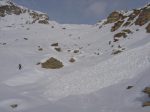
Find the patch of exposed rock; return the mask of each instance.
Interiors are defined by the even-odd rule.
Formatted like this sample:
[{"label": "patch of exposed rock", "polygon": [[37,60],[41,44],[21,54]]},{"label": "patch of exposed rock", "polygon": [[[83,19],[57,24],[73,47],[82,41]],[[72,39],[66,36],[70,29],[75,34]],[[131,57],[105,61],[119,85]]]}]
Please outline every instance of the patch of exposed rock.
[{"label": "patch of exposed rock", "polygon": [[133,32],[129,29],[125,29],[120,32],[115,34],[114,37],[114,42],[120,41],[118,40],[123,37],[124,38],[126,38],[128,34],[132,34]]},{"label": "patch of exposed rock", "polygon": [[5,17],[7,15],[15,14],[16,15],[20,15],[20,14],[25,12],[25,10],[20,8],[20,7],[15,6],[12,2],[11,5],[0,6],[0,15],[1,17]]},{"label": "patch of exposed rock", "polygon": [[30,10],[26,8],[21,7],[17,5],[10,1],[7,1],[7,4],[5,5],[0,6],[0,17],[6,17],[4,16],[15,14],[13,15],[18,15],[26,13],[28,13],[31,18],[33,19],[31,23],[37,23],[35,22],[42,24],[49,24],[49,19],[48,15],[47,15],[43,13],[38,13],[34,11]]},{"label": "patch of exposed rock", "polygon": [[46,61],[47,62],[41,63],[42,68],[51,69],[59,69],[63,67],[64,66],[63,63],[55,58],[51,57],[51,58]]},{"label": "patch of exposed rock", "polygon": [[144,25],[148,22],[150,21],[150,8],[143,8],[142,10],[141,8],[141,13],[140,13],[138,18],[135,22],[135,25],[143,26]]},{"label": "patch of exposed rock", "polygon": [[146,28],[147,33],[150,33],[150,22]]},{"label": "patch of exposed rock", "polygon": [[49,24],[48,19],[49,21],[49,19],[48,15],[44,14],[40,14],[34,11],[30,11],[29,14],[33,19],[32,23],[36,23],[37,22],[41,24]]},{"label": "patch of exposed rock", "polygon": [[122,14],[119,12],[116,11],[112,12],[107,18],[107,22],[106,20],[105,24],[112,23],[116,22],[123,19],[124,18],[123,14]]},{"label": "patch of exposed rock", "polygon": [[[131,11],[125,11],[127,12],[123,11],[125,12],[122,11],[118,12],[120,11],[115,11],[113,12],[108,16],[106,21],[104,21],[101,27],[103,27],[103,25],[110,24],[114,23],[113,24],[111,28],[111,32],[117,31],[120,28],[129,27],[127,26],[137,25],[142,26],[148,23],[149,21],[150,23],[150,4],[144,7],[145,8],[134,9]],[[148,25],[146,28],[146,29],[148,33],[150,32],[149,27]]]},{"label": "patch of exposed rock", "polygon": [[125,21],[119,21],[115,23],[113,27],[112,25],[111,32],[115,31],[121,27],[124,22]]}]

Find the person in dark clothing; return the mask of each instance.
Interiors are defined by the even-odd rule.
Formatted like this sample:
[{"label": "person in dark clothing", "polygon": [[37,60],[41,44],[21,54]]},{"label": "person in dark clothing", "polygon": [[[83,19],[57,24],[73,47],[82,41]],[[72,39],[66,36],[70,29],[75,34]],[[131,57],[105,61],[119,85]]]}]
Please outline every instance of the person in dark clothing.
[{"label": "person in dark clothing", "polygon": [[19,70],[23,69],[22,68],[22,65],[20,63],[18,66]]}]

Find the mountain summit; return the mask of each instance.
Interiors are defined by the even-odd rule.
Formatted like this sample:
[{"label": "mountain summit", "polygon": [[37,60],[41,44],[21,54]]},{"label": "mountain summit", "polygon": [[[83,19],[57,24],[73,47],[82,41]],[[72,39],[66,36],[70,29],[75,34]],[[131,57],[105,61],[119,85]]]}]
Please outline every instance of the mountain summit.
[{"label": "mountain summit", "polygon": [[21,21],[26,23],[27,24],[39,23],[42,24],[49,24],[49,19],[48,15],[47,15],[43,13],[27,9],[27,8],[20,6],[16,4],[9,0],[1,0],[0,3],[0,17],[8,17],[6,16],[12,17],[8,15],[14,15],[16,16],[12,16],[18,20],[16,21],[19,21],[19,17],[18,17],[19,15],[24,16]]},{"label": "mountain summit", "polygon": [[126,38],[128,34],[134,33],[131,31],[131,27],[135,27],[137,28],[136,31],[140,31],[137,29],[145,27],[146,32],[149,33],[150,33],[150,4],[148,4],[142,8],[134,9],[131,11],[115,11],[110,14],[106,19],[99,23],[97,23],[101,26],[99,26],[100,30],[101,28],[106,26],[111,25],[110,32],[116,32],[120,30],[122,30],[122,31],[114,35],[114,41],[119,41],[119,40],[121,37]]},{"label": "mountain summit", "polygon": [[[110,23],[114,23],[114,24],[111,29],[112,32],[115,31],[121,27],[126,27],[130,26],[135,25],[143,26],[144,25],[150,21],[150,4],[147,5],[142,8],[134,9],[131,11],[115,11],[110,14],[104,22],[103,25],[110,24]],[[150,32],[150,31],[146,31],[149,32]]]}]

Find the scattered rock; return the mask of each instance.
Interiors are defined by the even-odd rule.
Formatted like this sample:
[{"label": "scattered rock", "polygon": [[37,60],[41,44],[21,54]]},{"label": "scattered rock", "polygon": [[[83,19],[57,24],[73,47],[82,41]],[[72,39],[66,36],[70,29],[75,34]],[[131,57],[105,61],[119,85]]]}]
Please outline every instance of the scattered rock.
[{"label": "scattered rock", "polygon": [[107,18],[107,20],[105,24],[117,22],[119,20],[123,19],[124,17],[122,14],[116,11],[112,12]]},{"label": "scattered rock", "polygon": [[122,50],[125,50],[125,48],[122,48]]},{"label": "scattered rock", "polygon": [[22,12],[23,14],[23,9],[19,8],[21,7],[16,6],[11,2],[8,3],[11,5],[0,6],[0,16],[3,17],[7,14],[9,15],[13,14],[20,15]]},{"label": "scattered rock", "polygon": [[150,97],[150,87],[146,87],[143,91],[145,93],[149,95]]},{"label": "scattered rock", "polygon": [[18,104],[13,104],[9,106],[12,108],[17,108],[18,106]]},{"label": "scattered rock", "polygon": [[[116,42],[120,40],[116,38],[114,38],[113,42]],[[112,47],[114,47],[113,44]]]},{"label": "scattered rock", "polygon": [[122,48],[121,45],[118,45],[118,48]]},{"label": "scattered rock", "polygon": [[146,28],[147,33],[150,33],[150,22]]},{"label": "scattered rock", "polygon": [[109,45],[111,45],[111,41],[109,41]]},{"label": "scattered rock", "polygon": [[129,29],[125,29],[120,32],[114,35],[114,42],[120,41],[119,40],[121,37],[126,38],[127,36],[127,34],[132,34],[133,32]]},{"label": "scattered rock", "polygon": [[76,53],[79,53],[79,50],[75,50],[72,52]]},{"label": "scattered rock", "polygon": [[48,24],[50,23],[46,20],[39,20],[38,23],[43,24]]},{"label": "scattered rock", "polygon": [[138,17],[139,18],[135,21],[135,25],[143,26],[145,24],[149,21],[150,21],[150,8],[144,8],[144,10],[143,8],[141,12]]},{"label": "scattered rock", "polygon": [[132,23],[128,21],[122,25],[125,27],[128,26]]},{"label": "scattered rock", "polygon": [[64,66],[63,63],[56,59],[52,57],[45,62],[41,64],[42,68],[51,69],[58,69],[63,67]]},{"label": "scattered rock", "polygon": [[94,52],[95,55],[100,55],[100,53]]},{"label": "scattered rock", "polygon": [[64,30],[67,28],[62,28]]},{"label": "scattered rock", "polygon": [[129,29],[126,29],[122,30],[122,31],[128,34],[132,34],[133,32]]},{"label": "scattered rock", "polygon": [[30,28],[26,28],[26,30],[30,30]]},{"label": "scattered rock", "polygon": [[115,34],[114,37],[115,39],[115,37],[120,38],[121,37],[126,38],[127,37],[126,33],[122,32]]},{"label": "scattered rock", "polygon": [[43,48],[40,48],[37,50],[42,51],[43,51]]},{"label": "scattered rock", "polygon": [[50,45],[53,46],[55,47],[58,46],[58,43],[54,43]]},{"label": "scattered rock", "polygon": [[56,51],[61,52],[62,51],[60,47],[56,48],[54,48]]},{"label": "scattered rock", "polygon": [[69,61],[69,62],[74,63],[75,61],[74,57],[73,59],[72,57]]},{"label": "scattered rock", "polygon": [[92,45],[90,44],[86,45],[88,46]]},{"label": "scattered rock", "polygon": [[[150,97],[150,87],[146,87],[143,91],[145,93]],[[150,106],[150,101],[145,101],[147,102],[144,102],[142,106],[145,107],[146,106]]]},{"label": "scattered rock", "polygon": [[44,14],[40,14],[34,11],[29,11],[30,16],[34,19],[33,20],[32,23],[36,23],[37,20],[39,22],[37,23],[44,24],[49,24],[49,20],[48,22],[49,18],[48,15]]},{"label": "scattered rock", "polygon": [[133,86],[129,86],[125,89],[129,89],[133,88]]},{"label": "scattered rock", "polygon": [[35,65],[40,65],[42,63],[39,62]]},{"label": "scattered rock", "polygon": [[145,107],[146,106],[150,106],[150,102],[144,102],[142,106]]},{"label": "scattered rock", "polygon": [[2,45],[6,45],[8,43],[2,43]]},{"label": "scattered rock", "polygon": [[118,54],[122,52],[122,50],[113,50],[112,54],[114,55]]},{"label": "scattered rock", "polygon": [[132,21],[140,14],[141,10],[134,9],[133,11],[134,12],[130,14],[128,20],[127,19],[128,23],[130,21]]},{"label": "scattered rock", "polygon": [[123,21],[119,21],[115,23],[113,27],[112,25],[111,32],[113,32],[120,28],[123,23],[125,22]]},{"label": "scattered rock", "polygon": [[69,52],[71,52],[71,50],[66,50]]},{"label": "scattered rock", "polygon": [[24,38],[24,40],[28,40],[28,38]]}]

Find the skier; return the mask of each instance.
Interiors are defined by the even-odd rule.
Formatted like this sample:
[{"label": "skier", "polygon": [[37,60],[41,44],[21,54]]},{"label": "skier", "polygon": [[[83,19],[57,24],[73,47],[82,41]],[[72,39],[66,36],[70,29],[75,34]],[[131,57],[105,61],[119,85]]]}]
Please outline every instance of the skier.
[{"label": "skier", "polygon": [[22,68],[22,65],[20,63],[18,66],[19,70],[23,69]]}]

